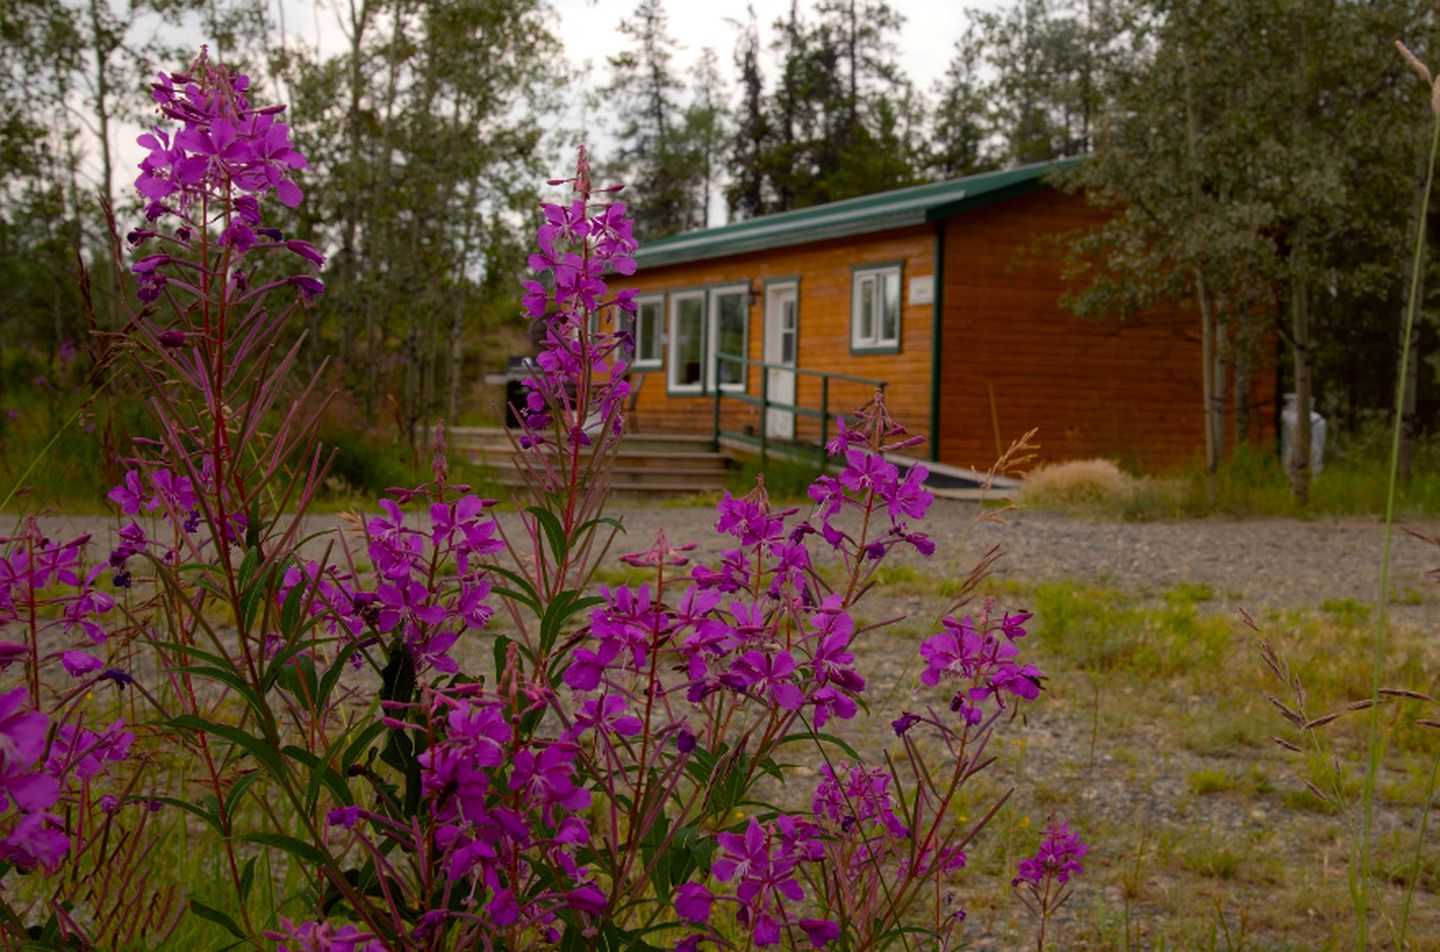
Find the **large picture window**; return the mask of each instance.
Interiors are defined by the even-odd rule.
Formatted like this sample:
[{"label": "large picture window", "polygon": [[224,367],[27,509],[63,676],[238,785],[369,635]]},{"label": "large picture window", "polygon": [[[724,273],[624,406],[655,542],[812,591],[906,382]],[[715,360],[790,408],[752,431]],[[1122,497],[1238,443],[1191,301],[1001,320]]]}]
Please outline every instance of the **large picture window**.
[{"label": "large picture window", "polygon": [[[673,292],[669,295],[668,380],[670,391],[676,393],[712,393],[716,387],[726,390],[744,390],[747,378],[745,359],[748,355],[749,285],[741,284],[700,290]],[[645,323],[643,305],[637,313],[637,328]],[[644,332],[637,330],[637,351],[643,346]]]},{"label": "large picture window", "polygon": [[898,264],[879,267],[858,269],[853,272],[851,347],[856,352],[893,352],[899,350],[901,319],[901,269]]}]

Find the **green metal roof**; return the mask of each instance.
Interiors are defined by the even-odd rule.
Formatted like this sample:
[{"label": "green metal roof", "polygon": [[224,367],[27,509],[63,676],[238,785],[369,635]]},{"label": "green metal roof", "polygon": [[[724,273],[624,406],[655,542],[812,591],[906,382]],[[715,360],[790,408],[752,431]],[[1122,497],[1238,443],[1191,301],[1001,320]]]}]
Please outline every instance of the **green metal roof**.
[{"label": "green metal roof", "polygon": [[769,215],[707,229],[687,232],[642,244],[637,255],[638,267],[658,267],[915,225],[949,217],[1040,188],[1045,173],[1074,164],[1079,158],[1068,158],[848,199],[813,207]]}]

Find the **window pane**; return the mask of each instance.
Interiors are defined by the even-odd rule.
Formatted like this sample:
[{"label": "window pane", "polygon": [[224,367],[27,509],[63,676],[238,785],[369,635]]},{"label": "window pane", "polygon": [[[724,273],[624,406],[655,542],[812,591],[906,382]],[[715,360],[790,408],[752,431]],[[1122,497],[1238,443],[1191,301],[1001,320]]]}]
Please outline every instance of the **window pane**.
[{"label": "window pane", "polygon": [[900,283],[898,273],[891,272],[883,276],[884,297],[883,324],[879,335],[883,343],[898,343],[898,337],[900,310]]},{"label": "window pane", "polygon": [[872,343],[875,336],[875,277],[864,277],[860,283],[860,317],[859,336],[862,343]]},{"label": "window pane", "polygon": [[661,358],[660,349],[661,304],[658,300],[639,304],[636,325],[636,361],[659,363]]},{"label": "window pane", "polygon": [[676,337],[675,350],[676,358],[674,372],[674,382],[677,386],[698,385],[702,383],[703,323],[704,312],[703,299],[699,298],[678,299],[675,304],[674,333]]},{"label": "window pane", "polygon": [[[743,358],[745,344],[747,292],[721,294],[716,297],[716,343],[717,355]],[[743,382],[745,367],[738,361],[717,360],[717,378],[721,384],[739,384]]]}]

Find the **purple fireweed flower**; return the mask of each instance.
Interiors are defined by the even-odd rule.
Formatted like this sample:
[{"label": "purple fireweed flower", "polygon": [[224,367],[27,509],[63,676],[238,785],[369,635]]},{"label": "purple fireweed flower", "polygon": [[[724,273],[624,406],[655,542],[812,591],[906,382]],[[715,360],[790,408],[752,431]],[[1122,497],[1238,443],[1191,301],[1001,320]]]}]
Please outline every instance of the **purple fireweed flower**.
[{"label": "purple fireweed flower", "polygon": [[570,907],[588,915],[598,915],[604,912],[608,904],[606,894],[593,884],[585,884],[578,888],[570,891],[565,896],[566,902]]},{"label": "purple fireweed flower", "polygon": [[70,847],[70,838],[59,829],[60,817],[44,812],[31,812],[22,817],[0,844],[0,859],[13,864],[24,871],[38,867],[52,872]]},{"label": "purple fireweed flower", "polygon": [[598,687],[606,670],[614,664],[622,649],[621,642],[614,640],[603,640],[598,642],[594,650],[578,647],[574,649],[572,662],[566,669],[563,676],[564,683],[578,691],[590,691]]},{"label": "purple fireweed flower", "polygon": [[146,509],[153,511],[164,505],[171,514],[189,513],[197,507],[199,500],[188,477],[174,475],[167,469],[162,468],[152,474],[151,481],[156,490],[156,494],[146,501]]},{"label": "purple fireweed flower", "polygon": [[798,924],[800,928],[810,940],[813,948],[821,948],[840,937],[840,928],[835,922],[825,919],[801,919]]},{"label": "purple fireweed flower", "polygon": [[119,504],[124,514],[130,515],[139,514],[144,500],[144,490],[140,480],[140,475],[137,471],[131,470],[126,473],[121,484],[110,490],[106,497]]},{"label": "purple fireweed flower", "polygon": [[280,929],[264,933],[267,938],[278,940],[278,952],[384,952],[386,946],[372,934],[363,932],[353,924],[347,924],[337,927],[322,921],[296,924],[283,917],[279,919]]},{"label": "purple fireweed flower", "polygon": [[903,712],[901,716],[893,721],[891,726],[897,736],[902,736],[915,724],[923,720],[922,716],[907,712]]},{"label": "purple fireweed flower", "polygon": [[727,490],[717,508],[719,515],[715,528],[717,532],[737,538],[743,547],[748,548],[763,544],[776,544],[784,538],[784,513],[770,513],[767,499],[762,488],[739,499],[732,497]]},{"label": "purple fireweed flower", "polygon": [[106,763],[122,762],[129,758],[134,735],[124,729],[125,721],[119,718],[103,731],[97,732],[72,724],[59,724],[46,763],[47,772],[57,777],[70,773],[85,781],[106,772]]},{"label": "purple fireweed flower", "polygon": [[1077,835],[1071,833],[1066,822],[1058,822],[1052,817],[1036,854],[1021,861],[1016,876],[1012,881],[1012,887],[1025,882],[1038,886],[1046,877],[1052,877],[1061,885],[1084,871],[1080,861],[1090,849],[1089,845],[1082,842]]},{"label": "purple fireweed flower", "polygon": [[347,829],[353,829],[363,812],[360,806],[349,806],[330,810],[327,814],[327,824],[331,826],[341,826]]},{"label": "purple fireweed flower", "polygon": [[814,723],[816,730],[823,728],[832,715],[846,721],[853,718],[858,709],[856,702],[850,697],[833,687],[827,685],[814,690],[808,701],[815,706]]},{"label": "purple fireweed flower", "polygon": [[549,744],[537,754],[530,749],[522,749],[515,754],[509,784],[511,790],[520,791],[534,803],[542,805],[546,822],[553,825],[555,821],[555,809],[559,807],[573,812],[585,809],[592,802],[589,790],[577,786],[572,782],[573,762],[577,751],[573,745],[563,742]]},{"label": "purple fireweed flower", "polygon": [[957,691],[951,702],[952,709],[962,714],[969,723],[978,724],[983,717],[977,703],[993,696],[1003,709],[1004,705],[1002,694],[1007,693],[1030,701],[1038,697],[1043,674],[1032,665],[1015,663],[1018,647],[1008,638],[998,636],[992,631],[977,632],[972,618],[965,616],[958,620],[953,617],[942,619],[943,630],[923,643],[920,650],[927,666],[921,677],[921,682],[932,687],[945,678],[969,682],[970,686]]},{"label": "purple fireweed flower", "polygon": [[720,850],[711,867],[712,874],[721,882],[736,882],[736,898],[742,906],[737,918],[751,929],[752,938],[757,945],[765,946],[779,941],[781,921],[775,915],[785,901],[799,902],[804,899],[804,891],[796,877],[796,866],[801,860],[816,861],[824,856],[823,844],[816,838],[818,831],[813,825],[797,823],[793,818],[782,814],[767,827],[752,818],[743,834],[724,832],[715,836]]},{"label": "purple fireweed flower", "polygon": [[72,677],[79,677],[105,667],[104,662],[85,652],[76,650],[69,650],[62,653],[62,665]]},{"label": "purple fireweed flower", "polygon": [[494,704],[474,704],[463,701],[446,716],[449,732],[447,743],[472,755],[480,766],[498,766],[505,762],[513,732],[501,708]]},{"label": "purple fireweed flower", "polygon": [[441,606],[429,603],[430,594],[425,585],[416,580],[397,584],[382,583],[375,593],[381,606],[377,615],[376,629],[383,633],[390,632],[403,624],[406,635],[414,636],[422,625],[437,625],[445,620],[445,609]]},{"label": "purple fireweed flower", "polygon": [[43,754],[48,723],[47,716],[28,707],[29,695],[28,689],[22,686],[0,696],[0,784],[29,768]]},{"label": "purple fireweed flower", "polygon": [[880,494],[893,519],[903,516],[912,519],[922,519],[933,502],[933,495],[922,487],[929,473],[923,465],[914,465],[908,469],[904,478],[882,488]]},{"label": "purple fireweed flower", "polygon": [[644,725],[640,718],[625,714],[629,705],[623,696],[608,693],[602,697],[585,700],[575,718],[575,723],[572,733],[577,737],[586,730],[630,736],[636,735],[642,732]]},{"label": "purple fireweed flower", "polygon": [[675,905],[676,913],[683,919],[695,923],[704,923],[708,921],[714,897],[710,890],[698,883],[686,882],[676,889]]},{"label": "purple fireweed flower", "polygon": [[421,767],[422,789],[426,797],[432,798],[434,815],[442,820],[448,820],[460,815],[474,824],[487,820],[485,801],[489,788],[489,777],[476,767],[472,753],[447,745],[439,745],[428,749],[418,756],[417,760]]},{"label": "purple fireweed flower", "polygon": [[817,821],[824,822],[846,834],[854,832],[857,824],[880,824],[892,838],[901,839],[909,836],[909,831],[894,813],[889,790],[891,775],[883,768],[866,769],[841,762],[839,766],[845,777],[843,783],[829,764],[820,766],[822,778],[816,789],[812,802],[812,813]]},{"label": "purple fireweed flower", "polygon": [[3,641],[0,645],[0,670],[4,670],[14,663],[29,656],[29,646],[23,643]]},{"label": "purple fireweed flower", "polygon": [[459,597],[455,604],[455,612],[468,628],[477,629],[485,627],[494,615],[494,608],[484,602],[492,592],[489,583],[482,580],[462,585]]},{"label": "purple fireweed flower", "polygon": [[850,449],[845,452],[846,466],[838,478],[841,485],[857,493],[876,491],[883,499],[888,492],[893,494],[898,475],[898,468],[875,454],[857,449]]},{"label": "purple fireweed flower", "polygon": [[728,671],[719,678],[722,684],[737,690],[745,690],[756,686],[762,693],[768,693],[771,700],[782,709],[791,710],[799,708],[804,701],[804,696],[800,689],[788,679],[796,672],[795,662],[789,652],[779,652],[772,656],[759,651],[748,651],[735,660]]}]

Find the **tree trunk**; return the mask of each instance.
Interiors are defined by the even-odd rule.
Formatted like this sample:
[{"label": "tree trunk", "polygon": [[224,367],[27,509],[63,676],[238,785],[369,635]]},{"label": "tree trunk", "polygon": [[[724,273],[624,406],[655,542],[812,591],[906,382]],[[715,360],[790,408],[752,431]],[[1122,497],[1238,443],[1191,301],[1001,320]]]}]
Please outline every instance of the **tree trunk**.
[{"label": "tree trunk", "polygon": [[1248,444],[1250,440],[1252,369],[1251,343],[1237,325],[1233,345],[1233,404],[1235,443],[1237,447]]},{"label": "tree trunk", "polygon": [[453,299],[451,316],[448,332],[448,372],[445,420],[452,425],[458,418],[458,411],[463,365],[462,332],[463,328],[463,310],[462,297],[457,293]]},{"label": "tree trunk", "polygon": [[1214,397],[1216,390],[1214,373],[1215,331],[1214,305],[1210,298],[1203,273],[1197,269],[1194,275],[1197,301],[1201,314],[1202,408],[1204,423],[1206,485],[1207,489],[1207,502],[1213,506],[1217,500],[1218,443],[1213,411]]},{"label": "tree trunk", "polygon": [[[1302,210],[1293,226],[1289,249],[1289,275],[1291,298],[1291,343],[1296,400],[1295,423],[1290,456],[1286,463],[1289,472],[1292,495],[1300,506],[1308,506],[1310,491],[1312,372],[1310,349],[1310,306],[1306,258],[1308,238],[1308,227]],[[1291,108],[1291,149],[1296,156],[1304,155],[1302,146],[1306,137],[1306,120],[1309,108],[1309,89],[1310,55],[1304,11],[1295,18],[1294,66],[1292,70],[1294,99]]]},{"label": "tree trunk", "polygon": [[1227,439],[1226,430],[1226,398],[1230,356],[1229,341],[1229,322],[1224,316],[1224,301],[1218,301],[1215,306],[1216,314],[1213,343],[1213,365],[1211,405],[1212,424],[1215,437],[1214,457],[1217,467],[1224,458]]},{"label": "tree trunk", "polygon": [[1289,474],[1292,493],[1297,503],[1302,506],[1308,505],[1310,492],[1311,410],[1313,391],[1310,352],[1309,290],[1306,281],[1298,272],[1302,258],[1301,243],[1297,241],[1291,252],[1291,344],[1296,400],[1295,427],[1291,444],[1290,458],[1285,461]]}]

